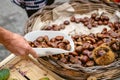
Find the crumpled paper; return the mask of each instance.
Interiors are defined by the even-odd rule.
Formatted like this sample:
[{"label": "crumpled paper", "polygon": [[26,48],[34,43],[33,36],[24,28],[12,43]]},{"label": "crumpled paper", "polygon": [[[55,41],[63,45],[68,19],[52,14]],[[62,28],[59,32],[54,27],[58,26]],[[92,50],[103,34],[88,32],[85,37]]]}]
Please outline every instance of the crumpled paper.
[{"label": "crumpled paper", "polygon": [[55,20],[61,16],[65,16],[64,15],[68,16],[72,15],[75,11],[73,7],[68,3],[65,3],[53,9],[53,20]]}]

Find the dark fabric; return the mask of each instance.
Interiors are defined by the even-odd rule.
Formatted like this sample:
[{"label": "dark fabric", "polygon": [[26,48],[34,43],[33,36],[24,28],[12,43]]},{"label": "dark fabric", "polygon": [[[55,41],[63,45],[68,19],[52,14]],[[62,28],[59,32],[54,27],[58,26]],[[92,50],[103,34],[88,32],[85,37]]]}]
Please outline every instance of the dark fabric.
[{"label": "dark fabric", "polygon": [[29,10],[34,10],[43,8],[46,4],[46,0],[20,0],[22,1],[18,0],[13,0],[14,3],[18,5],[24,9]]},{"label": "dark fabric", "polygon": [[47,0],[46,5],[52,5],[50,4],[54,3],[55,0]]},{"label": "dark fabric", "polygon": [[39,10],[26,10],[28,17],[29,17],[34,14],[34,13],[38,11]]}]

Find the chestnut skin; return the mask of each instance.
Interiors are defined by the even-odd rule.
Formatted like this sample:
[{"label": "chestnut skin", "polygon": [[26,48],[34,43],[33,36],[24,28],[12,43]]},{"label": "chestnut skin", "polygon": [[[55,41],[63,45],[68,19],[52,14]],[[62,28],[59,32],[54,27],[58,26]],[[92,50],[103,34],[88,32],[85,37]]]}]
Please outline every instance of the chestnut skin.
[{"label": "chestnut skin", "polygon": [[71,23],[67,20],[65,20],[64,23],[64,25],[69,25]]}]

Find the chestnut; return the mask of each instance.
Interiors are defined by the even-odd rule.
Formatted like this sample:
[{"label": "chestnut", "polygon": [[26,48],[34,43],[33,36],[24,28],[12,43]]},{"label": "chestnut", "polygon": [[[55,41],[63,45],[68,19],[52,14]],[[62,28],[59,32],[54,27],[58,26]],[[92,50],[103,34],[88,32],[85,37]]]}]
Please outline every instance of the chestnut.
[{"label": "chestnut", "polygon": [[56,36],[55,39],[57,40],[61,40],[61,41],[65,38],[62,36]]},{"label": "chestnut", "polygon": [[84,44],[83,42],[83,47],[84,49],[88,49],[90,45],[90,43],[86,42]]},{"label": "chestnut", "polygon": [[46,26],[42,29],[47,30],[52,30],[52,26]]},{"label": "chestnut", "polygon": [[90,59],[85,55],[81,55],[80,58],[80,60],[84,63],[85,63]]},{"label": "chestnut", "polygon": [[61,42],[55,46],[58,46],[58,48],[65,49],[65,45],[66,46],[64,43]]},{"label": "chestnut", "polygon": [[108,22],[108,26],[113,29],[114,26],[112,22]]},{"label": "chestnut", "polygon": [[78,18],[76,18],[75,21],[76,23],[80,23],[80,19]]},{"label": "chestnut", "polygon": [[90,44],[88,49],[91,51],[95,48],[92,44]]},{"label": "chestnut", "polygon": [[104,16],[104,20],[109,21],[109,17],[108,16]]},{"label": "chestnut", "polygon": [[92,53],[90,51],[86,49],[85,51],[84,49],[82,53],[85,55],[88,55]]},{"label": "chestnut", "polygon": [[74,51],[75,52],[70,52],[69,54],[74,56],[78,56],[78,53]]},{"label": "chestnut", "polygon": [[92,29],[92,25],[90,24],[88,24],[87,27],[88,29]]},{"label": "chestnut", "polygon": [[71,43],[66,39],[65,40],[64,38],[62,42],[66,44],[67,44]]},{"label": "chestnut", "polygon": [[49,46],[55,48],[57,48],[57,44],[53,43],[49,43]]},{"label": "chestnut", "polygon": [[103,23],[100,19],[98,22],[98,25],[102,25]]},{"label": "chestnut", "polygon": [[53,28],[54,31],[58,31],[62,28],[60,26],[56,26],[54,27]]},{"label": "chestnut", "polygon": [[40,43],[37,41],[32,42],[34,43],[34,47],[36,47],[40,46]]},{"label": "chestnut", "polygon": [[62,28],[60,29],[65,29],[65,25],[63,24],[58,25]]},{"label": "chestnut", "polygon": [[75,22],[76,20],[75,16],[72,16],[70,19],[71,22]]},{"label": "chestnut", "polygon": [[104,25],[108,25],[108,21],[104,21],[103,23]]},{"label": "chestnut", "polygon": [[95,13],[94,12],[91,16],[91,18],[96,18],[97,14]]},{"label": "chestnut", "polygon": [[47,48],[49,46],[44,42],[41,43],[42,48]]},{"label": "chestnut", "polygon": [[92,23],[92,27],[96,27],[98,24],[99,23],[96,22]]},{"label": "chestnut", "polygon": [[111,45],[111,48],[115,51],[120,50],[119,46],[120,46],[119,44],[118,47],[115,43]]},{"label": "chestnut", "polygon": [[95,65],[94,61],[90,60],[91,61],[86,62],[86,66],[89,67],[91,67]]},{"label": "chestnut", "polygon": [[51,42],[55,42],[57,40],[55,38],[51,38],[50,41]]},{"label": "chestnut", "polygon": [[70,50],[71,48],[70,44],[66,45],[66,50]]},{"label": "chestnut", "polygon": [[85,21],[88,22],[89,20],[89,18],[88,17],[84,17]]},{"label": "chestnut", "polygon": [[67,20],[65,20],[64,23],[64,25],[69,25],[71,23]]},{"label": "chestnut", "polygon": [[36,40],[36,41],[40,42],[44,41],[44,37],[43,36],[39,36]]},{"label": "chestnut", "polygon": [[100,19],[100,17],[96,17],[95,20],[95,21],[99,21]]},{"label": "chestnut", "polygon": [[49,40],[49,39],[47,35],[45,35],[44,38],[45,42],[48,42]]},{"label": "chestnut", "polygon": [[75,51],[79,53],[80,52],[82,52],[83,48],[82,46],[77,46],[75,49]]},{"label": "chestnut", "polygon": [[65,58],[61,58],[60,61],[64,63],[67,63],[67,59]]},{"label": "chestnut", "polygon": [[84,26],[86,26],[90,23],[88,22],[86,22],[85,21]]},{"label": "chestnut", "polygon": [[106,54],[106,51],[102,49],[97,51],[97,55],[95,56],[100,57]]}]

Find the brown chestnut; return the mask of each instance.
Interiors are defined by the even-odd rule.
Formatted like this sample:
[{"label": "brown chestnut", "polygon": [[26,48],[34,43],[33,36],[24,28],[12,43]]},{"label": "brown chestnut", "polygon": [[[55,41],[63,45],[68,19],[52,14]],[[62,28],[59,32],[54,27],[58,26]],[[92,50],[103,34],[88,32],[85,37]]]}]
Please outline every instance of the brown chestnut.
[{"label": "brown chestnut", "polygon": [[61,40],[61,41],[65,38],[62,36],[56,36],[55,39],[57,40]]},{"label": "brown chestnut", "polygon": [[104,25],[108,25],[108,21],[104,21],[103,23]]},{"label": "brown chestnut", "polygon": [[81,55],[80,58],[80,60],[84,63],[85,63],[90,59],[85,55]]},{"label": "brown chestnut", "polygon": [[80,23],[80,19],[78,18],[76,18],[75,21],[76,23]]},{"label": "brown chestnut", "polygon": [[77,46],[75,49],[75,51],[79,53],[80,52],[82,52],[83,48],[82,46]]},{"label": "brown chestnut", "polygon": [[65,58],[61,58],[60,61],[64,63],[67,63],[67,59]]},{"label": "brown chestnut", "polygon": [[95,13],[94,12],[91,16],[91,18],[96,18],[97,14]]},{"label": "brown chestnut", "polygon": [[65,25],[63,24],[58,25],[62,28],[60,29],[65,29]]},{"label": "brown chestnut", "polygon": [[86,49],[85,51],[84,49],[82,53],[85,55],[88,55],[92,53],[90,51]]},{"label": "brown chestnut", "polygon": [[98,25],[102,25],[103,23],[100,19],[98,22]]},{"label": "brown chestnut", "polygon": [[86,22],[85,21],[84,26],[86,26],[90,23],[88,22]]},{"label": "brown chestnut", "polygon": [[55,38],[51,38],[50,41],[51,42],[55,42],[57,40]]},{"label": "brown chestnut", "polygon": [[94,61],[88,61],[86,64],[87,67],[91,67],[95,65]]},{"label": "brown chestnut", "polygon": [[39,36],[36,40],[36,41],[40,42],[44,41],[44,37],[43,36]]},{"label": "brown chestnut", "polygon": [[98,50],[96,56],[96,57],[100,57],[106,54],[106,51],[102,49],[100,50]]},{"label": "brown chestnut", "polygon": [[45,42],[48,42],[49,40],[49,39],[47,35],[45,35],[44,38]]},{"label": "brown chestnut", "polygon": [[65,20],[64,23],[64,25],[69,25],[71,23],[67,20]]},{"label": "brown chestnut", "polygon": [[71,49],[71,45],[69,44],[67,45],[66,46],[66,50],[70,50]]},{"label": "brown chestnut", "polygon": [[71,43],[66,39],[65,40],[64,38],[62,42],[66,44],[67,44]]},{"label": "brown chestnut", "polygon": [[75,52],[70,52],[69,54],[74,56],[78,56],[78,53],[74,51]]},{"label": "brown chestnut", "polygon": [[65,44],[61,42],[62,43],[57,44],[58,48],[65,49],[66,44],[65,46]]},{"label": "brown chestnut", "polygon": [[118,47],[115,43],[113,44],[112,44],[111,48],[115,51],[120,50],[119,46],[120,46],[119,44]]},{"label": "brown chestnut", "polygon": [[72,16],[70,19],[71,22],[75,22],[76,20],[75,16]]}]

